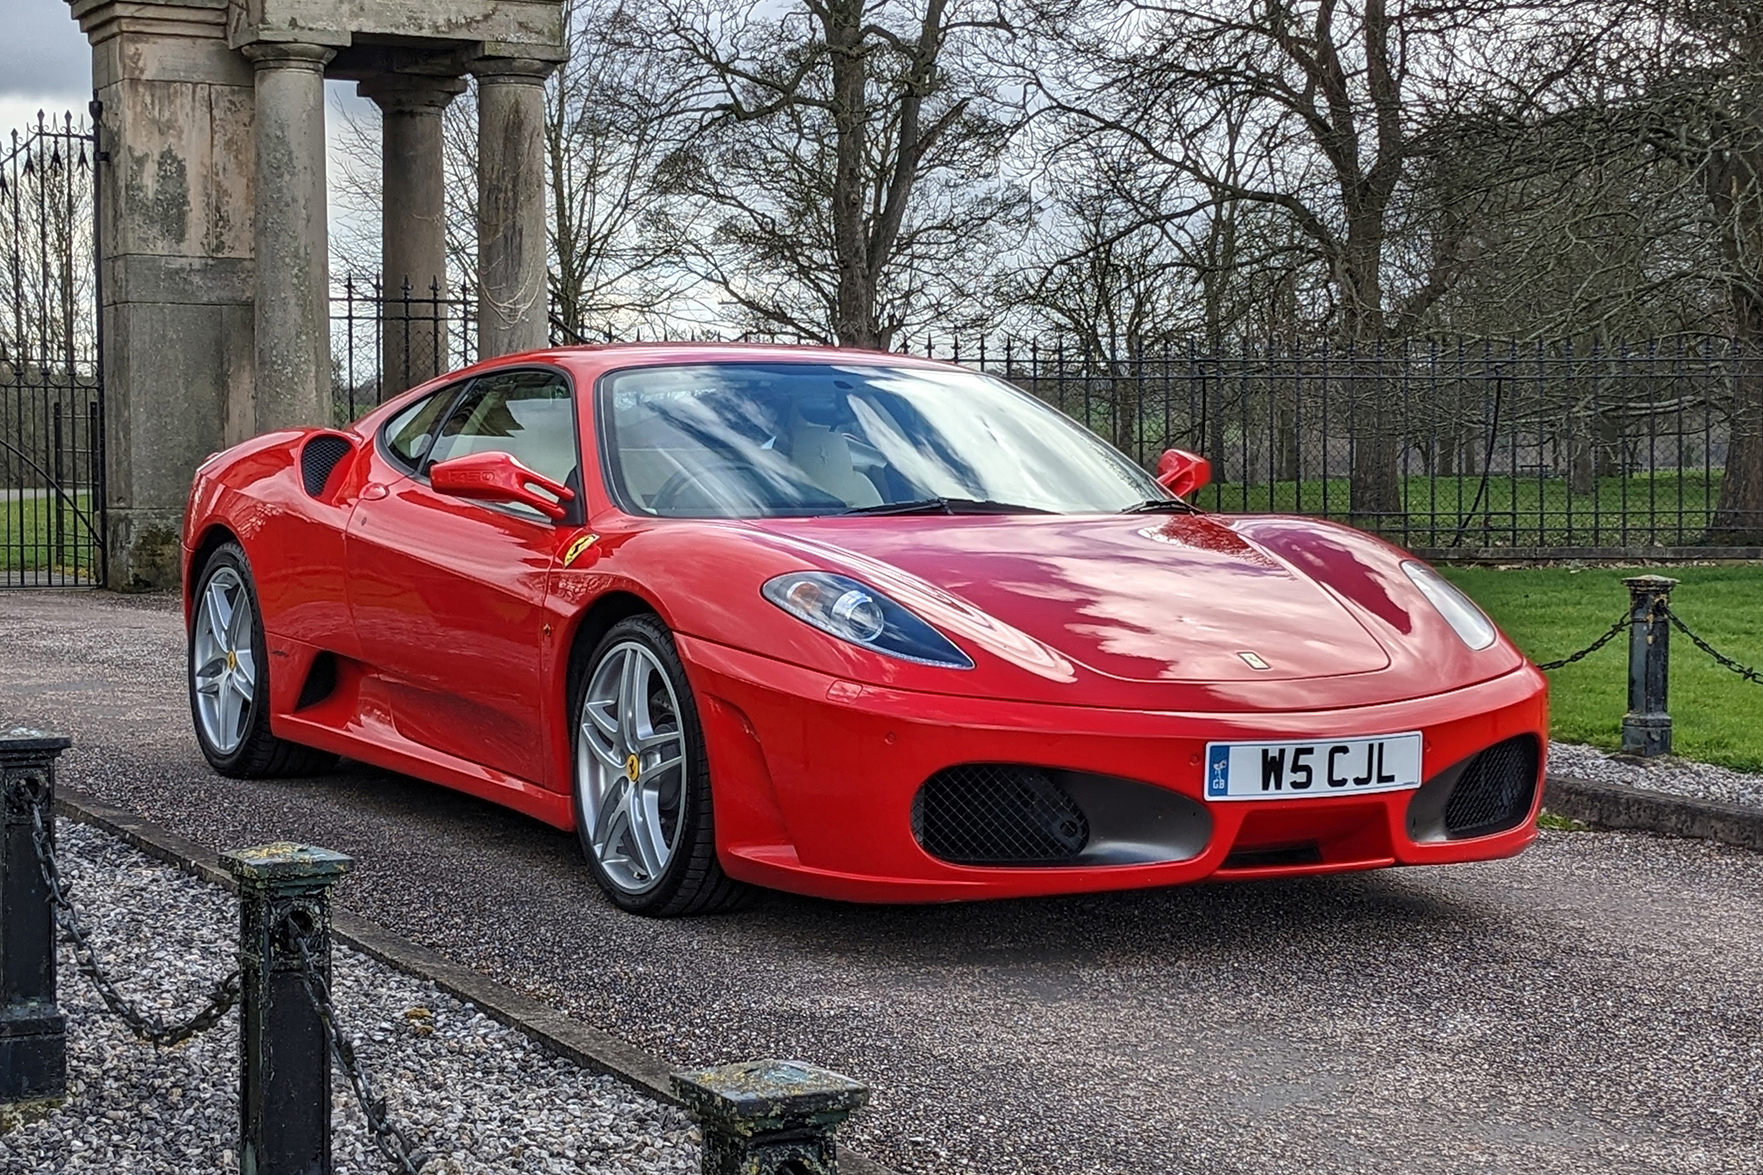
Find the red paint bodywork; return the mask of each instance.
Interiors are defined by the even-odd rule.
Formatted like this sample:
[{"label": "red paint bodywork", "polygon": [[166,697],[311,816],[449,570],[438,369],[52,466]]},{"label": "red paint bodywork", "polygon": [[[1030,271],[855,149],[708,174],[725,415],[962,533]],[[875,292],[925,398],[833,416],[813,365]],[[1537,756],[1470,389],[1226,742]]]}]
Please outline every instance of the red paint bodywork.
[{"label": "red paint bodywork", "polygon": [[[1535,838],[1534,822],[1485,838],[1416,844],[1404,831],[1408,792],[1210,804],[1213,836],[1200,856],[1174,863],[1042,868],[957,867],[927,855],[910,831],[911,798],[929,775],[956,763],[1014,762],[1114,775],[1200,796],[1207,740],[1332,738],[1422,730],[1425,778],[1500,740],[1529,731],[1546,746],[1546,684],[1506,639],[1470,651],[1401,571],[1401,550],[1344,526],[1295,517],[1190,515],[837,517],[745,520],[664,519],[627,515],[612,502],[598,462],[592,392],[600,374],[629,366],[761,359],[936,366],[924,360],[827,349],[693,344],[559,349],[509,357],[449,375],[388,402],[348,429],[271,432],[208,460],[197,472],[183,536],[187,595],[205,551],[229,536],[242,543],[252,566],[269,647],[271,724],[275,734],[502,802],[564,830],[573,826],[568,680],[571,655],[614,614],[645,606],[673,630],[698,703],[711,764],[719,857],[730,876],[772,887],[849,900],[922,901],[1083,891],[1512,856]],[[524,365],[562,370],[576,386],[584,525],[553,524],[433,490],[386,459],[374,442],[379,427],[413,398],[474,373]],[[976,663],[963,672],[891,659],[827,637],[761,598],[762,582],[803,568],[836,571],[873,584],[950,636]],[[300,447],[318,431],[335,431],[353,446],[315,497],[301,484]],[[1229,853],[1304,839],[1320,843],[1322,863],[1220,870]],[[338,685],[323,701],[300,708],[299,691],[319,653],[335,655]],[[1238,653],[1256,650],[1273,668],[1255,671]]]}]

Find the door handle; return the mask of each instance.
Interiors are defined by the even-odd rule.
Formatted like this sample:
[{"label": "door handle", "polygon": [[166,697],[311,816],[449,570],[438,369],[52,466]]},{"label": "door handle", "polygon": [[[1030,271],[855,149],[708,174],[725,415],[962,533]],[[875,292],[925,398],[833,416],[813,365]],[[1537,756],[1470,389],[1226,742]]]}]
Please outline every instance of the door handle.
[{"label": "door handle", "polygon": [[378,500],[387,496],[388,490],[384,484],[371,482],[363,486],[360,497],[364,500]]}]

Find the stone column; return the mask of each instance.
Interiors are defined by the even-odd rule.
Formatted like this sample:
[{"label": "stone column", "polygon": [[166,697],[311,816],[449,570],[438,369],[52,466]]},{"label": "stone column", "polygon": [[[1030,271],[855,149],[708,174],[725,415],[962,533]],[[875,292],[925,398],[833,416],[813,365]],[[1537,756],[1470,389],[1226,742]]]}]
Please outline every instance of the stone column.
[{"label": "stone column", "polygon": [[463,79],[403,74],[381,74],[358,84],[358,93],[375,101],[382,111],[382,393],[388,397],[446,370],[445,307],[435,299],[447,293],[442,111],[467,86]]},{"label": "stone column", "polygon": [[556,62],[527,58],[483,57],[467,65],[478,80],[478,137],[479,359],[545,346],[548,338],[547,227],[545,211],[544,82]]},{"label": "stone column", "polygon": [[256,433],[284,427],[330,424],[332,380],[329,339],[328,237],[323,68],[336,51],[334,47],[295,41],[257,41],[242,48],[254,65],[256,126],[254,238],[258,280],[256,294]]}]

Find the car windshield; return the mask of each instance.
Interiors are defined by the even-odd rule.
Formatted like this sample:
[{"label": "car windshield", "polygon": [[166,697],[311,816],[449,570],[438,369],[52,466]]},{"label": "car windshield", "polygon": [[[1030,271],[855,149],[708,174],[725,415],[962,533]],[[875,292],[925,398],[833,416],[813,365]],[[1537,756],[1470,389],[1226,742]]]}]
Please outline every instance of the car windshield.
[{"label": "car windshield", "polygon": [[887,365],[776,362],[644,367],[610,373],[601,383],[601,420],[614,492],[629,509],[670,517],[759,517],[901,512],[1114,512],[1165,494],[1145,472],[1069,418],[1002,381],[967,371]]}]

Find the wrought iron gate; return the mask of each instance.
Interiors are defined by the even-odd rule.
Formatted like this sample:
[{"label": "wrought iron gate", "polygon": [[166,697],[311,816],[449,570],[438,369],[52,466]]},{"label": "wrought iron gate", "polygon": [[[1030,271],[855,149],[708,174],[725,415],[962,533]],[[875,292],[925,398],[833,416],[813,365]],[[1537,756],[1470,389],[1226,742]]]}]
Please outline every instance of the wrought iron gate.
[{"label": "wrought iron gate", "polygon": [[69,114],[56,121],[39,114],[35,125],[12,131],[9,145],[0,142],[0,587],[101,585],[105,582],[104,397],[100,357],[97,180],[100,159],[95,128]]}]

